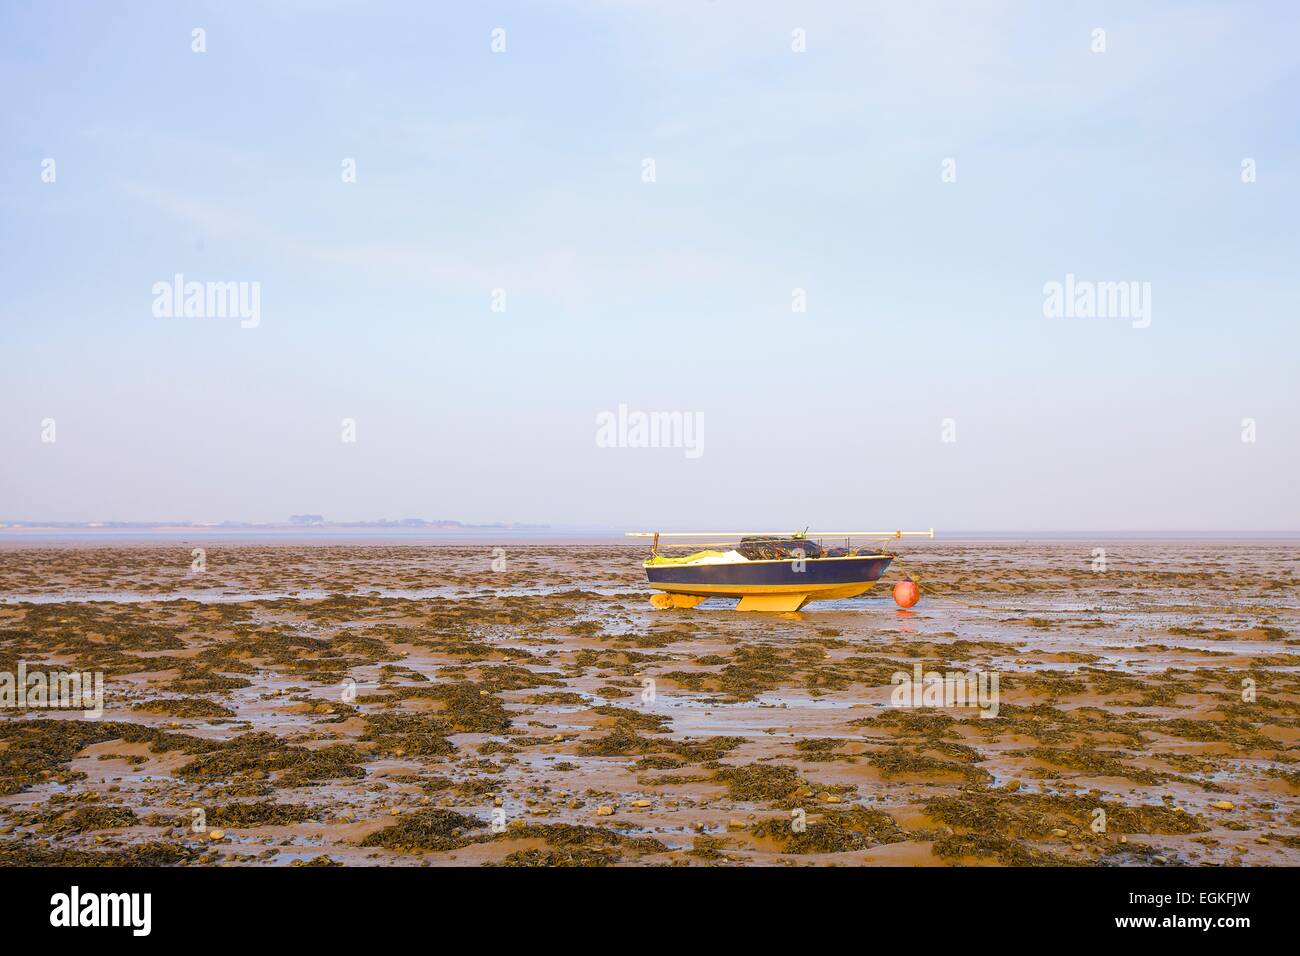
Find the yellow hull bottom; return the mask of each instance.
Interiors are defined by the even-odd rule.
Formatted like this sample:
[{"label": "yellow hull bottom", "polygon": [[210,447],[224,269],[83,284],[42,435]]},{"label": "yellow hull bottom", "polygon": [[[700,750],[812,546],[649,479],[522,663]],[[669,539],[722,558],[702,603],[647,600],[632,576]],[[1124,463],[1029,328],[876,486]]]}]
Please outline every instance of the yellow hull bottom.
[{"label": "yellow hull bottom", "polygon": [[735,609],[741,611],[790,612],[798,610],[811,601],[855,597],[865,593],[872,588],[875,582],[860,582],[848,584],[807,585],[686,585],[655,583],[650,586],[666,593],[651,595],[651,605],[657,608],[692,608],[709,597],[735,597],[740,599]]}]

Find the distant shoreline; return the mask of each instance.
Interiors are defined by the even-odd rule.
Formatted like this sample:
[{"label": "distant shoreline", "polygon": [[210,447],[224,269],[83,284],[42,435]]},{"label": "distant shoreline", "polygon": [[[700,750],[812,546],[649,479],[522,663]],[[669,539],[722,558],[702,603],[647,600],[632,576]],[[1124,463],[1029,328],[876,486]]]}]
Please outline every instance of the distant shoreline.
[{"label": "distant shoreline", "polygon": [[[167,528],[148,530],[100,529],[0,528],[0,548],[32,546],[174,545],[203,542],[236,545],[358,545],[383,546],[546,545],[625,544],[630,547],[649,548],[648,540],[626,538],[622,531],[591,529],[466,527],[448,530],[361,528],[351,531],[334,528],[271,529]],[[1027,543],[1076,542],[1264,543],[1300,545],[1300,531],[1150,531],[1116,530],[1094,531],[955,530],[937,532],[935,539],[906,539],[908,549],[967,543]]]}]

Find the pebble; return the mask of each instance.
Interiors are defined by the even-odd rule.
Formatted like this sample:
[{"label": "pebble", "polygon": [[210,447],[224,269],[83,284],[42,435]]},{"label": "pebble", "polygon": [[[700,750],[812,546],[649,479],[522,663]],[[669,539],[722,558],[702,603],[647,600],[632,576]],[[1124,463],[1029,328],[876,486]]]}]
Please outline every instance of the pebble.
[{"label": "pebble", "polygon": [[1051,831],[1052,835],[1058,837],[1064,837],[1068,835],[1066,830],[1057,828]]},{"label": "pebble", "polygon": [[606,816],[613,815],[614,811],[613,807],[609,805],[600,805],[596,811],[596,816]]},{"label": "pebble", "polygon": [[225,831],[221,829],[214,829],[209,832],[209,839],[213,841],[219,841],[225,839]]},{"label": "pebble", "polygon": [[1210,806],[1220,810],[1231,810],[1235,809],[1234,804],[1228,801],[1224,800],[1215,802]]},{"label": "pebble", "polygon": [[644,799],[640,799],[638,800],[632,801],[631,806],[636,807],[642,808],[651,806],[651,801]]}]

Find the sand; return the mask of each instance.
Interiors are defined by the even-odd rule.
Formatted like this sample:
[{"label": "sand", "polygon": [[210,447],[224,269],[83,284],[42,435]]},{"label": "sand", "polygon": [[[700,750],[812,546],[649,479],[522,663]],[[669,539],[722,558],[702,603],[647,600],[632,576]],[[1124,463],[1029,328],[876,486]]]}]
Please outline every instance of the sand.
[{"label": "sand", "polygon": [[[782,616],[734,613],[728,601],[710,601],[693,610],[652,610],[640,565],[643,549],[610,544],[508,544],[503,568],[493,545],[195,543],[206,548],[206,571],[193,572],[191,545],[16,546],[0,549],[0,671],[102,671],[107,695],[102,717],[36,707],[0,709],[0,865],[106,864],[244,865],[1275,865],[1300,863],[1300,580],[1300,550],[1293,541],[1108,541],[1106,571],[1093,571],[1093,541],[909,544],[876,592]],[[997,676],[997,717],[970,706],[894,706],[892,676],[920,665],[927,672]],[[896,610],[888,587],[906,572],[919,576],[925,597],[912,612]]]}]

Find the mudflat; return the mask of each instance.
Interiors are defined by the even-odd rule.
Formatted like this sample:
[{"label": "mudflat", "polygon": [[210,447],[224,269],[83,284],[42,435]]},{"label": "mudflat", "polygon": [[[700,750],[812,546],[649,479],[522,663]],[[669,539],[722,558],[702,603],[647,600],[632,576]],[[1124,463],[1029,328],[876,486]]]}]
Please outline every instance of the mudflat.
[{"label": "mudflat", "polygon": [[[330,543],[43,546],[27,542],[0,550],[0,674],[102,674],[104,712],[95,718],[21,693],[0,709],[0,865],[1198,865],[1300,864],[1300,546],[1286,541],[1141,541],[1109,543],[1102,571],[1088,541],[910,544],[873,593],[787,615],[742,614],[715,600],[691,610],[652,610],[640,565],[644,549],[613,544],[439,545]],[[888,589],[906,573],[919,577],[924,598],[912,612],[898,611]],[[956,703],[943,692],[969,677],[982,693]],[[899,694],[918,675],[915,696]]]}]

